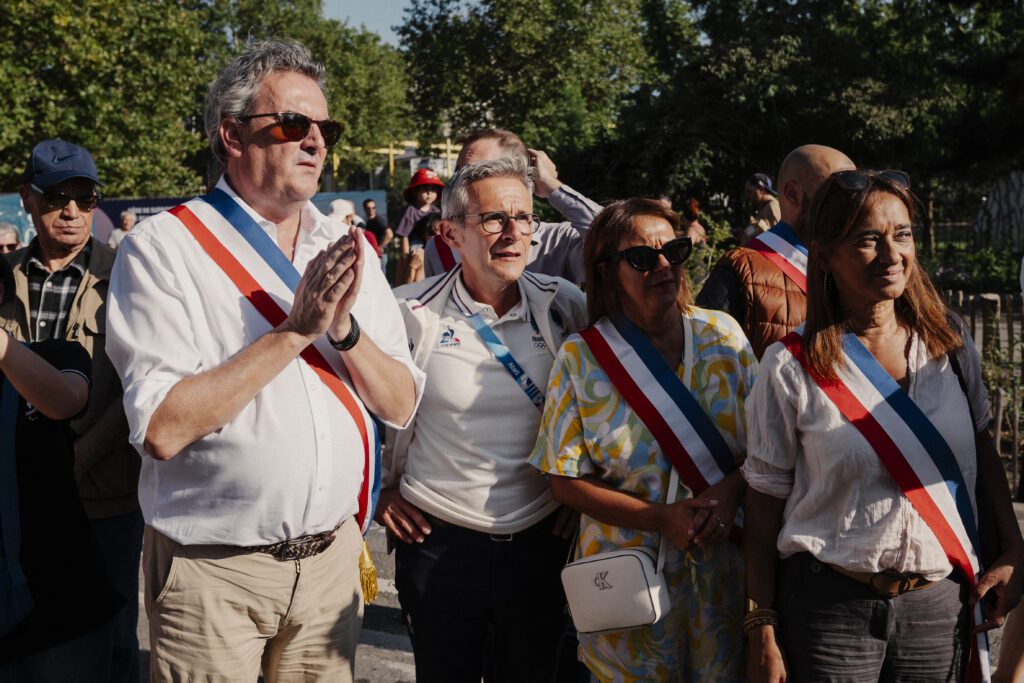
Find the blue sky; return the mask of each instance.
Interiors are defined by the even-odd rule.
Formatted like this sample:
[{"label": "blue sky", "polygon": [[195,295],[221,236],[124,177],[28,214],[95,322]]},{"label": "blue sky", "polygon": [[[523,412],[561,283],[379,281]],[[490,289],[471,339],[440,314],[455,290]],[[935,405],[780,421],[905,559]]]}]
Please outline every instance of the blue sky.
[{"label": "blue sky", "polygon": [[397,37],[390,28],[401,23],[404,9],[409,5],[409,0],[323,0],[324,16],[328,18],[345,20],[350,26],[357,27],[363,24],[368,29],[381,35],[384,42],[397,46]]}]

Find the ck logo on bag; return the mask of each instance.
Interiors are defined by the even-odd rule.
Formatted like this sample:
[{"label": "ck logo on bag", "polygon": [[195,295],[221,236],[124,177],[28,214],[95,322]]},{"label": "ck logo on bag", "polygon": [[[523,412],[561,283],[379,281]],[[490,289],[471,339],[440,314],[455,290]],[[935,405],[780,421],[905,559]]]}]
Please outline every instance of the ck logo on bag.
[{"label": "ck logo on bag", "polygon": [[596,573],[594,578],[594,582],[596,586],[599,590],[606,590],[614,588],[607,580],[607,576],[609,572],[604,571]]}]

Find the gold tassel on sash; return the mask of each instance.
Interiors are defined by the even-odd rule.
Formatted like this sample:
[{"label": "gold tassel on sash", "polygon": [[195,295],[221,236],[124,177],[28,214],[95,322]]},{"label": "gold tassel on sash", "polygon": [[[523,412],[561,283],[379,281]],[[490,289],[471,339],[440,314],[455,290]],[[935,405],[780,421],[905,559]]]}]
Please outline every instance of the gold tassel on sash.
[{"label": "gold tassel on sash", "polygon": [[377,571],[365,540],[359,560],[359,568],[360,580],[364,601],[367,604],[372,603],[378,595],[378,582]]}]

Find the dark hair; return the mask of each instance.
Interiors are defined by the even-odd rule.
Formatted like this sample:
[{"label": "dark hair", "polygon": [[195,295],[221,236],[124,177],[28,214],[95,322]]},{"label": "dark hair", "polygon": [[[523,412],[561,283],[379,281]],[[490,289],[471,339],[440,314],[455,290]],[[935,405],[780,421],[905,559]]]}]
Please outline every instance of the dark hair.
[{"label": "dark hair", "polygon": [[[633,232],[635,219],[641,216],[650,216],[663,219],[671,226],[673,233],[679,233],[679,220],[677,214],[656,200],[643,198],[632,198],[614,202],[601,211],[594,220],[585,239],[584,252],[588,314],[590,324],[594,324],[603,317],[618,314],[623,310],[619,294],[621,287],[614,268],[605,268],[604,261],[618,252],[621,240]],[[690,304],[690,295],[685,276],[681,276],[678,304],[682,311]]]},{"label": "dark hair", "polygon": [[372,202],[372,203],[376,204],[376,201],[372,198],[367,198],[363,200],[362,205],[365,208],[368,204]]},{"label": "dark hair", "polygon": [[695,198],[690,197],[684,204],[682,212],[685,217],[690,221],[698,220],[700,213],[700,202]]},{"label": "dark hair", "polygon": [[2,286],[2,296],[0,296],[0,305],[8,303],[15,295],[15,282],[12,267],[5,256],[0,255],[0,286]]},{"label": "dark hair", "polygon": [[[806,361],[812,371],[826,379],[836,379],[836,370],[842,356],[842,334],[849,329],[843,313],[836,287],[825,288],[825,277],[836,283],[824,266],[824,255],[847,238],[863,221],[867,214],[884,195],[894,196],[904,204],[913,223],[915,216],[916,199],[909,190],[876,176],[871,177],[867,187],[859,192],[848,191],[839,186],[834,173],[817,190],[809,213],[808,233],[811,244],[808,257],[807,316],[804,331]],[[920,263],[915,259],[905,290],[895,302],[895,310],[899,319],[918,333],[934,358],[962,346],[963,342],[958,332],[949,323],[948,311]]]}]

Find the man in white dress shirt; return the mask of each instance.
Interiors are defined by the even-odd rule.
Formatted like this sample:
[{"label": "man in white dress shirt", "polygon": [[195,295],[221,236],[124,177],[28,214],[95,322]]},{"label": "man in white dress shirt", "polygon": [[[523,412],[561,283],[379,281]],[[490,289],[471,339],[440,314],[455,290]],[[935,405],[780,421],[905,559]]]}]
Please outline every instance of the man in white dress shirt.
[{"label": "man in white dress shirt", "polygon": [[227,171],[211,194],[144,221],[122,241],[110,288],[108,352],[122,378],[132,441],[143,457],[139,496],[147,526],[144,545],[145,603],[150,622],[152,680],[255,680],[261,669],[266,681],[351,680],[362,613],[358,560],[362,544],[359,517],[366,519],[376,440],[369,414],[398,429],[410,419],[421,391],[423,375],[412,365],[398,308],[361,232],[325,218],[312,203],[328,147],[338,141],[341,126],[328,118],[323,69],[300,44],[272,41],[254,45],[223,69],[207,95],[206,120],[212,149]]}]

